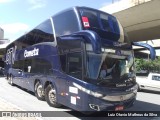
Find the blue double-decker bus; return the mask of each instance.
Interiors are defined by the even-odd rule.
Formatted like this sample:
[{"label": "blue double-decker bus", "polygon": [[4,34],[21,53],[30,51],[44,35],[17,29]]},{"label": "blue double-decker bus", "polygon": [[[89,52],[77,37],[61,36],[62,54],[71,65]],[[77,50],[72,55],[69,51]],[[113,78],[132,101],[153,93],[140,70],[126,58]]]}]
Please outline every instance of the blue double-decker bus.
[{"label": "blue double-decker bus", "polygon": [[5,58],[5,73],[7,74],[8,82],[12,85],[17,85],[30,91],[34,92],[36,97],[40,100],[46,100],[50,106],[57,107],[64,105],[78,111],[89,111],[93,112],[111,110],[122,110],[131,107],[136,99],[137,87],[134,60],[133,45],[145,47],[150,50],[151,54],[150,55],[153,60],[155,57],[155,52],[153,48],[146,44],[135,43],[128,39],[127,35],[120,23],[115,17],[107,13],[87,7],[73,7],[57,14],[51,17],[26,34],[17,39],[7,46]]}]

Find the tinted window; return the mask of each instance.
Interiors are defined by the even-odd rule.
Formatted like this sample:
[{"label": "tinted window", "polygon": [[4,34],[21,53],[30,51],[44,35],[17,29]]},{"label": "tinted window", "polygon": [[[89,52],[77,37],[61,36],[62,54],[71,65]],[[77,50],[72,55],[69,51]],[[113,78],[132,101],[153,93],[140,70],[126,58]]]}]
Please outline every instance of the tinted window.
[{"label": "tinted window", "polygon": [[160,81],[160,76],[157,76],[153,75],[152,78],[152,80]]},{"label": "tinted window", "polygon": [[31,68],[31,61],[32,63],[31,59],[26,59],[24,62],[24,72],[30,72]]},{"label": "tinted window", "polygon": [[103,29],[107,31],[111,31],[110,24],[109,26],[108,19],[108,15],[101,14],[100,16],[103,27]]},{"label": "tinted window", "polygon": [[18,49],[22,49],[35,44],[43,42],[52,42],[54,41],[54,37],[52,27],[51,22],[52,21],[48,20],[44,22],[31,31],[25,35],[21,37],[17,40],[19,42],[16,44],[18,47]]},{"label": "tinted window", "polygon": [[[116,18],[110,15],[101,13],[93,10],[82,9],[80,12],[81,12],[82,20],[84,28],[93,28],[102,29],[106,31],[114,32],[120,34],[119,26],[117,21]],[[86,25],[84,23],[88,22],[89,24],[89,26],[84,26]],[[87,19],[82,18],[84,17]],[[100,15],[100,20],[99,18]]]},{"label": "tinted window", "polygon": [[76,16],[73,10],[69,10],[71,11],[67,11],[59,14],[53,17],[54,24],[56,35],[57,36],[63,35],[67,35],[77,31],[79,30],[78,23]]},{"label": "tinted window", "polygon": [[62,41],[57,41],[59,53],[62,54],[72,52],[76,52],[81,51],[81,41],[79,40],[64,40]]},{"label": "tinted window", "polygon": [[24,69],[24,65],[23,67],[24,61],[22,60],[18,61],[15,61],[12,67],[15,69],[25,70]]},{"label": "tinted window", "polygon": [[[77,40],[78,41],[72,40],[71,41],[69,40],[65,41],[57,41],[58,45],[58,47],[60,58],[61,65],[62,71],[67,72],[69,72],[66,70],[69,70],[65,67],[67,67],[67,58],[68,60],[68,63],[72,62],[70,60],[69,62],[70,58],[69,59],[67,57],[69,57],[73,55],[73,56],[78,57],[78,56],[81,57],[81,54],[77,52],[81,52],[82,51],[81,46],[81,41]],[[76,60],[75,62],[72,64],[76,64]],[[80,57],[79,59],[81,59]],[[75,53],[76,52],[78,53]]]},{"label": "tinted window", "polygon": [[67,55],[68,59],[68,74],[76,78],[81,79],[82,79],[82,57],[81,53],[71,53]]},{"label": "tinted window", "polygon": [[117,19],[109,15],[105,14],[100,14],[100,18],[102,23],[102,26],[104,30],[116,33],[120,34],[120,32],[117,20],[115,20]]},{"label": "tinted window", "polygon": [[19,65],[17,61],[16,60],[12,66],[14,69],[18,69],[19,67]]},{"label": "tinted window", "polygon": [[46,21],[35,28],[36,35],[35,33],[34,37],[36,37],[35,43],[46,42],[53,42],[54,40],[53,30],[52,27],[51,22],[52,21],[48,20]]},{"label": "tinted window", "polygon": [[[42,34],[47,34],[52,35],[53,33],[52,24],[51,26],[51,22],[52,21],[48,20],[46,21],[35,28],[35,29],[40,31],[45,33]],[[47,36],[46,35],[46,37],[47,37]]]},{"label": "tinted window", "polygon": [[14,65],[13,63],[13,68],[15,69],[19,69],[24,71],[25,72],[40,74],[49,74],[52,67],[52,66],[49,61],[39,58],[35,58],[33,59],[28,59],[17,61],[15,61]]},{"label": "tinted window", "polygon": [[18,40],[14,42],[15,44],[16,47],[17,45],[17,50],[20,50],[27,47],[29,45],[27,45],[23,42],[25,39],[25,37],[23,35],[22,37],[18,39]]},{"label": "tinted window", "polygon": [[[115,41],[123,42],[124,40],[124,35],[122,27],[114,16],[108,14],[97,10],[82,8],[79,9],[81,17],[82,18],[80,18],[82,22],[83,29],[86,29],[94,31],[102,38]],[[104,39],[103,41],[102,39],[102,44],[106,44]]]},{"label": "tinted window", "polygon": [[[89,26],[93,28],[100,28],[100,26],[98,20],[97,13],[93,11],[89,10],[85,10],[81,11],[82,18],[83,17],[87,17],[88,18]],[[83,25],[84,23],[85,22],[87,21],[85,20],[83,20]],[[85,26],[86,25],[84,25],[84,26]]]},{"label": "tinted window", "polygon": [[49,61],[43,59],[37,58],[33,59],[32,60],[31,73],[45,74],[51,73],[50,72],[50,71],[52,67],[52,66]]},{"label": "tinted window", "polygon": [[31,61],[29,60],[18,60],[20,61],[15,61],[12,67],[15,69],[19,69],[25,71],[23,72],[28,72],[28,66],[31,65]]},{"label": "tinted window", "polygon": [[115,17],[108,16],[108,20],[110,27],[112,29],[112,33],[113,32],[120,34],[120,32],[118,22]]},{"label": "tinted window", "polygon": [[60,59],[62,71],[66,72],[66,55],[60,55]]}]

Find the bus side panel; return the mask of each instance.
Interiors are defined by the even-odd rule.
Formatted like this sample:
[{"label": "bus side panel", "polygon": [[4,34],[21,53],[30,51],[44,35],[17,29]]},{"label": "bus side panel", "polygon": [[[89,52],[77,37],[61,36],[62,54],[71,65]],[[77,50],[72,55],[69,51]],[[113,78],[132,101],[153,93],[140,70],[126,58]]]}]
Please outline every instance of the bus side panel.
[{"label": "bus side panel", "polygon": [[47,77],[47,81],[49,81],[53,84],[52,85],[56,90],[57,97],[56,95],[58,103],[63,104],[63,105],[68,106],[67,104],[66,97],[66,86],[65,88],[66,79],[63,79],[64,75],[65,74],[60,73],[57,71],[53,71],[53,74],[52,75],[48,75]]},{"label": "bus side panel", "polygon": [[57,98],[60,103],[66,106],[68,106],[68,107],[78,111],[82,111],[86,110],[84,109],[87,104],[86,105],[87,101],[87,98],[85,98],[86,94],[87,93],[85,93],[81,90],[79,90],[86,87],[84,86],[86,86],[84,81],[80,81],[79,79],[71,77],[71,76],[64,74],[58,74],[56,75],[58,79],[56,80],[55,84],[58,92],[58,96]]},{"label": "bus side panel", "polygon": [[33,58],[31,58],[32,62],[31,60],[31,65],[27,65],[30,66],[31,66],[30,69],[30,73],[27,73],[25,77],[27,78],[26,83],[29,83],[26,86],[26,87],[29,86],[28,89],[34,92],[35,88],[34,89],[35,81],[38,80],[39,80],[43,86],[45,85],[46,81],[52,81],[48,78],[49,76],[53,77],[53,69],[60,69],[57,66],[60,64],[58,63],[57,62],[57,53],[56,48],[51,45],[36,45],[38,46],[34,46],[35,49],[35,47],[39,49],[39,55]]}]

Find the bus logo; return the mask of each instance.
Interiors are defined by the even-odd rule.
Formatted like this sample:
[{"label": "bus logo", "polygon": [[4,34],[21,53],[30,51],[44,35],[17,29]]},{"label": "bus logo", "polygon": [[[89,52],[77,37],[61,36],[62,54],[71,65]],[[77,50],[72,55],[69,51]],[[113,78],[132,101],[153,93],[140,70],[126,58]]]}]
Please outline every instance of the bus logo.
[{"label": "bus logo", "polygon": [[24,56],[25,58],[39,55],[39,49],[38,48],[34,48],[34,49],[29,51],[25,50],[24,52]]},{"label": "bus logo", "polygon": [[17,47],[16,45],[15,47],[11,47],[11,48],[7,50],[5,61],[7,65],[10,64],[14,64],[16,51]]}]

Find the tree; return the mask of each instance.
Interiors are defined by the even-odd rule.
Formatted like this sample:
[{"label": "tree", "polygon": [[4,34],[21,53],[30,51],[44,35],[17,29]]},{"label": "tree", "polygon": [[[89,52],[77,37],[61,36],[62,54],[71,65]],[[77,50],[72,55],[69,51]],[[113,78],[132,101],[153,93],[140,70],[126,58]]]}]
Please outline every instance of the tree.
[{"label": "tree", "polygon": [[145,70],[149,72],[159,72],[160,74],[160,57],[159,57],[154,60],[153,61],[140,58],[135,58],[136,71],[139,72],[137,71]]}]

